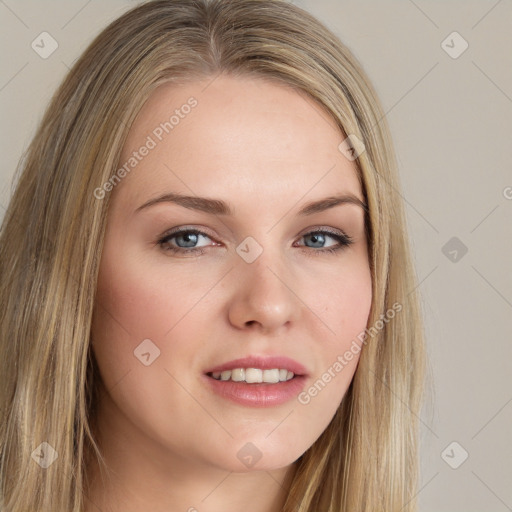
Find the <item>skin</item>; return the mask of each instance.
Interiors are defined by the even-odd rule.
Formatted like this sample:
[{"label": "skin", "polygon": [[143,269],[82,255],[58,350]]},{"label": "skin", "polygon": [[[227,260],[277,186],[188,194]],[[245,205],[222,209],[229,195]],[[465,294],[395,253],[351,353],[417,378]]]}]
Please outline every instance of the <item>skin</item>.
[{"label": "skin", "polygon": [[[220,76],[214,80],[160,86],[145,104],[130,131],[120,159],[122,165],[154,129],[192,96],[199,102],[113,190],[101,262],[92,332],[93,351],[101,373],[101,393],[97,415],[99,444],[113,473],[111,483],[100,483],[96,466],[91,466],[87,510],[118,511],[225,511],[280,512],[298,459],[321,435],[334,415],[352,379],[359,358],[358,354],[306,405],[294,398],[282,405],[259,408],[238,405],[211,392],[201,375],[215,365],[249,355],[286,355],[306,366],[308,373],[306,390],[345,352],[367,324],[372,294],[363,208],[346,203],[303,218],[296,214],[305,203],[348,192],[364,200],[354,164],[337,149],[343,137],[330,117],[314,101],[291,89],[262,79]],[[212,215],[165,201],[136,212],[137,207],[167,191],[225,200],[236,211],[234,216]],[[156,242],[170,229],[182,226],[207,232],[208,237],[175,237],[166,244],[175,248],[202,247],[204,254],[186,255],[168,252]],[[310,233],[323,227],[350,235],[354,243],[331,254],[324,250],[340,243],[329,235],[316,241]],[[264,250],[254,262],[248,264],[235,250],[250,235]],[[146,367],[133,353],[146,338],[160,349],[160,356]],[[255,445],[263,457],[248,469],[236,455],[248,441]]]}]

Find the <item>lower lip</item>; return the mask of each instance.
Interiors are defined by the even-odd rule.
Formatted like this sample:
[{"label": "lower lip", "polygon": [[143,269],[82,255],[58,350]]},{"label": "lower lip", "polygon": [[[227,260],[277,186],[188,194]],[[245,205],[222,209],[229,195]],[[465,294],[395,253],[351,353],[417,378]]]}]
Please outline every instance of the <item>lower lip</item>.
[{"label": "lower lip", "polygon": [[277,383],[251,383],[217,380],[207,375],[203,375],[208,384],[215,393],[238,404],[254,407],[268,407],[280,405],[289,401],[296,397],[303,389],[305,385],[306,376],[296,376],[290,380]]}]

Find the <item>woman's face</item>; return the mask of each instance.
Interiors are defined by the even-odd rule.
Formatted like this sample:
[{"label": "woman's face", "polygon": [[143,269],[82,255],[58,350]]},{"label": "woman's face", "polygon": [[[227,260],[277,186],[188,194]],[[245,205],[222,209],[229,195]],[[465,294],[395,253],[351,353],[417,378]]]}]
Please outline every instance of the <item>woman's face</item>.
[{"label": "woman's face", "polygon": [[[105,392],[100,401],[99,419],[104,439],[121,439],[164,467],[181,460],[237,472],[286,467],[302,455],[324,431],[338,409],[359,361],[357,351],[351,360],[341,359],[367,325],[372,293],[362,207],[354,202],[325,201],[343,195],[363,199],[354,164],[337,148],[343,139],[332,120],[317,104],[289,88],[253,78],[221,77],[183,85],[165,85],[156,90],[138,115],[124,147],[117,175],[103,190],[113,189],[98,284],[92,341]],[[277,383],[243,381],[287,379],[295,369],[296,377]],[[257,368],[249,371],[226,371],[233,368]],[[228,363],[244,358],[254,358],[244,362]],[[353,242],[345,246],[347,235]]]}]

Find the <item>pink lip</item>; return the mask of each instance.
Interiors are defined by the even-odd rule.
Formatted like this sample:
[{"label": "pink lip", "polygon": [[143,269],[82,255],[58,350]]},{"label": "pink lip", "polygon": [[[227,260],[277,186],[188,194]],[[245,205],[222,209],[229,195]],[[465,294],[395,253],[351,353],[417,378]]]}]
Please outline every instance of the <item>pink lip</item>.
[{"label": "pink lip", "polygon": [[289,380],[277,383],[250,383],[230,381],[221,381],[207,375],[203,375],[202,377],[213,392],[224,398],[241,405],[260,408],[280,405],[289,401],[297,397],[304,388],[307,378],[304,376],[296,376]]},{"label": "pink lip", "polygon": [[227,370],[239,368],[279,369],[286,369],[292,372],[297,376],[307,376],[307,372],[304,366],[292,359],[285,356],[272,356],[268,357],[262,356],[250,356],[233,360],[214,367],[206,371],[205,373],[221,372]]}]

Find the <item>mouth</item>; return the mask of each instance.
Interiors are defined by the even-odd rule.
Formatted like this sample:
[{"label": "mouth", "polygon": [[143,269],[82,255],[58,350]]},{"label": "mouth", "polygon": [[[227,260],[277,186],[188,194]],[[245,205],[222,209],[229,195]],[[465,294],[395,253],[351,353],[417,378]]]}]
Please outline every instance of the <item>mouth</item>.
[{"label": "mouth", "polygon": [[260,368],[233,368],[235,369],[221,371],[209,372],[206,375],[218,381],[227,381],[240,382],[250,384],[264,383],[271,384],[288,381],[300,376],[285,368],[262,369]]},{"label": "mouth", "polygon": [[282,356],[249,356],[244,358],[233,360],[207,370],[204,374],[205,383],[216,395],[242,406],[253,407],[262,407],[277,406],[291,401],[303,390],[307,380],[307,372],[304,366],[292,359]]}]

